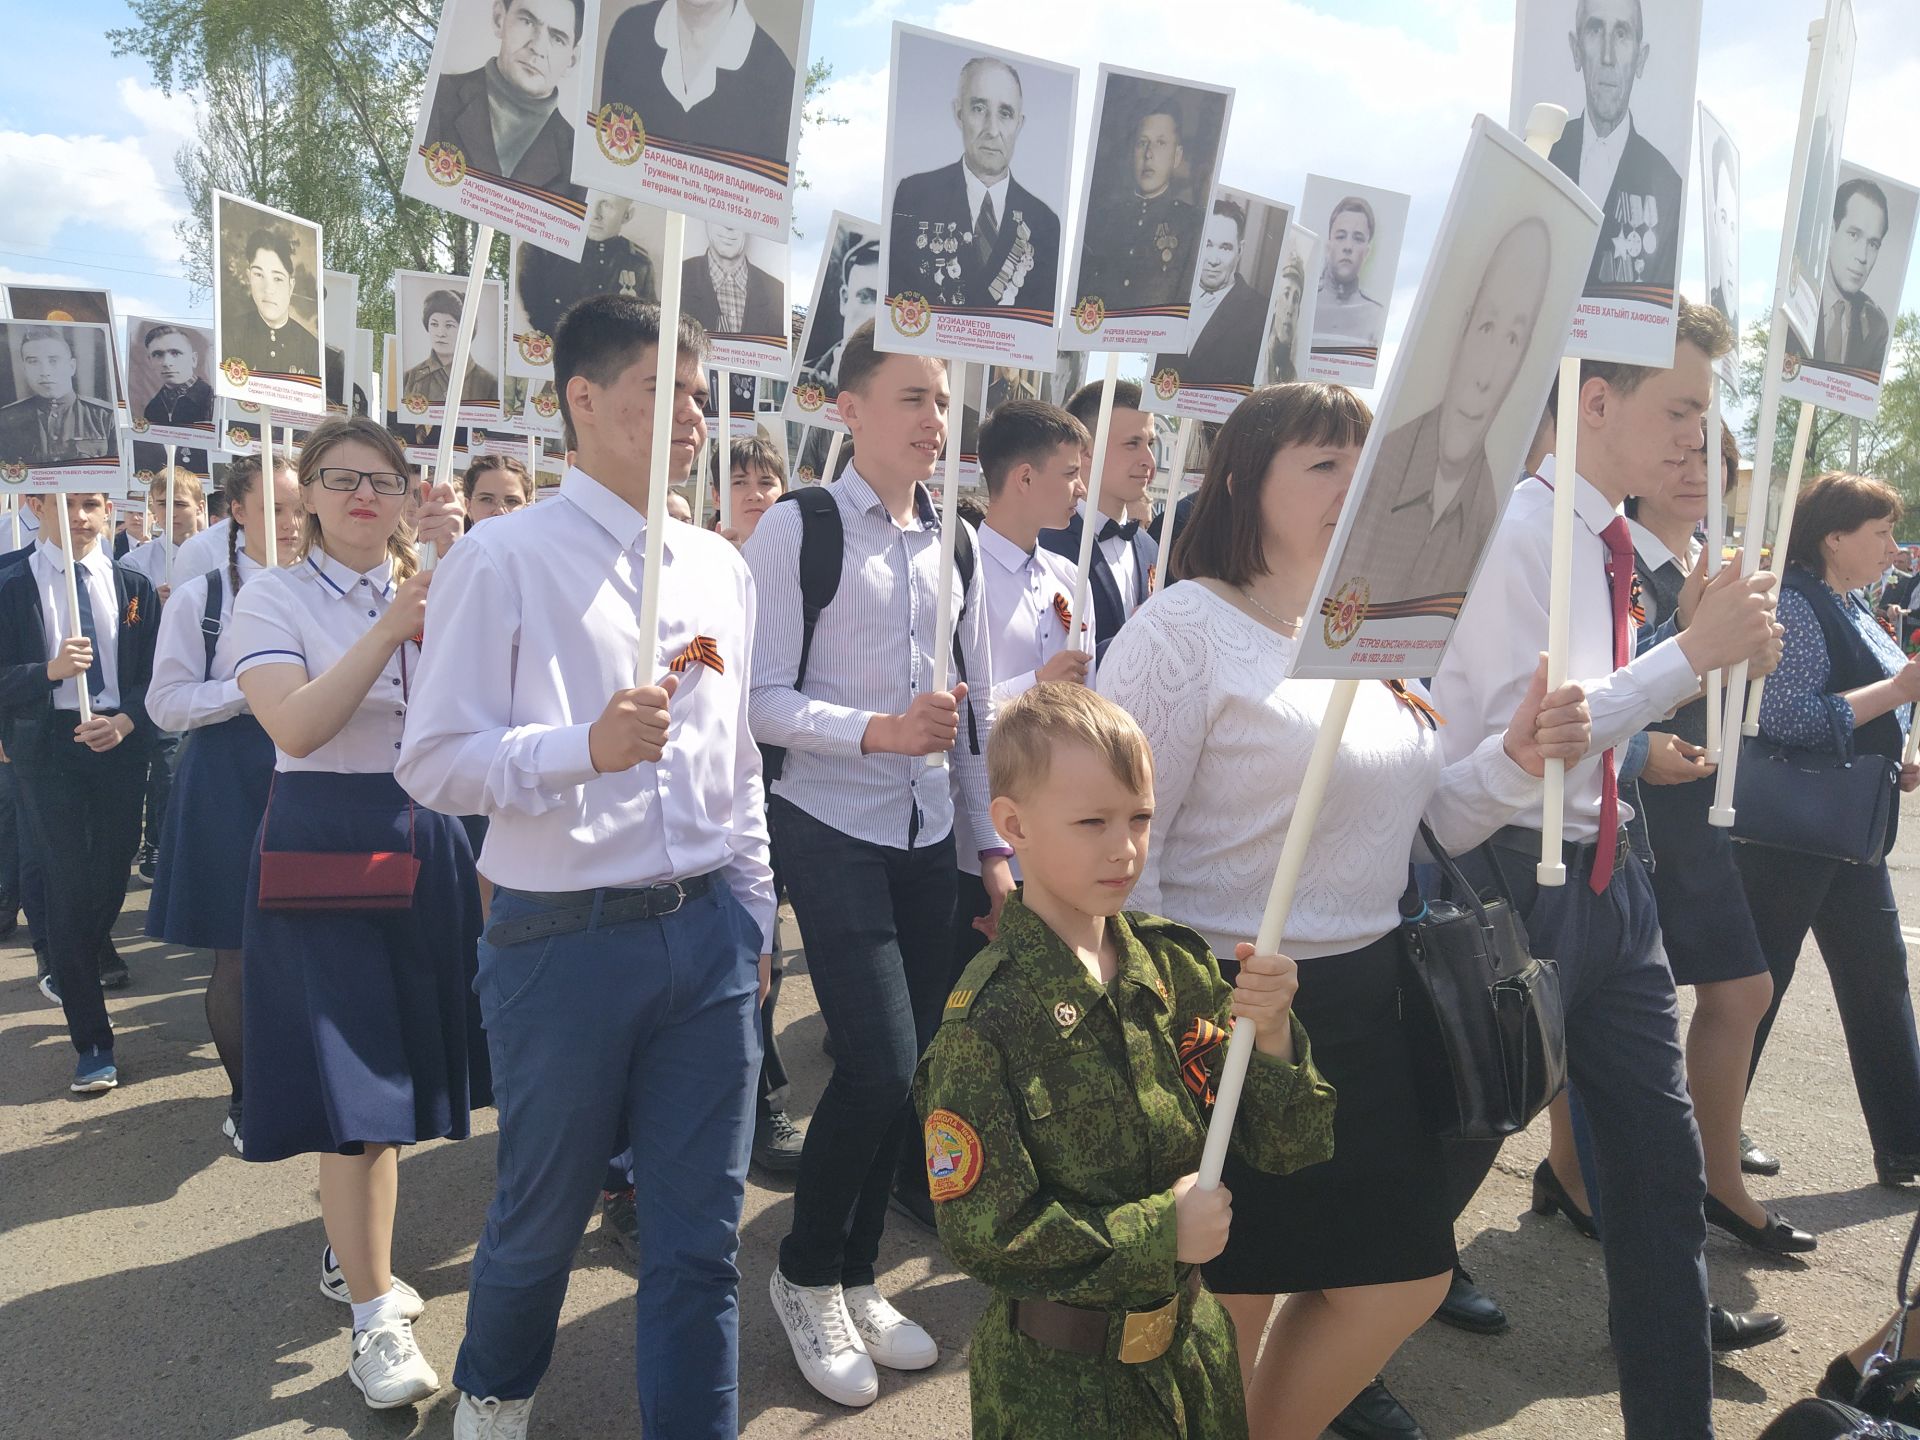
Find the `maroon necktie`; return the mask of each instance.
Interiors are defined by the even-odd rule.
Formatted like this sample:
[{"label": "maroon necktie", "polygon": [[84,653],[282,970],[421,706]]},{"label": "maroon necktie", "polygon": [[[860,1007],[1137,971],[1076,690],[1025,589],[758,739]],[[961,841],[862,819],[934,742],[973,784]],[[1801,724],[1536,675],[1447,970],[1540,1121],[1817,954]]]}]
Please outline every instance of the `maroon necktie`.
[{"label": "maroon necktie", "polygon": [[[1629,613],[1636,558],[1627,520],[1617,515],[1603,530],[1600,537],[1609,549],[1606,570],[1610,594],[1614,670],[1625,667],[1631,658]],[[1610,882],[1617,853],[1619,822],[1618,784],[1613,749],[1603,754],[1599,831],[1589,885],[1595,894],[1604,894]]]}]

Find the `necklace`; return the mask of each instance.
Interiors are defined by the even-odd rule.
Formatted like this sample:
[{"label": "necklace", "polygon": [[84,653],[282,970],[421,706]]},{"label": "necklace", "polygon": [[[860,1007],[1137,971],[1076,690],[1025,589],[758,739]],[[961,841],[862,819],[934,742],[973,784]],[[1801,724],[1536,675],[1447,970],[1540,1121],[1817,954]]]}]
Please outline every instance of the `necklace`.
[{"label": "necklace", "polygon": [[1240,591],[1246,601],[1290,637],[1298,636],[1301,621],[1285,619],[1260,602],[1248,587],[1242,587]]}]

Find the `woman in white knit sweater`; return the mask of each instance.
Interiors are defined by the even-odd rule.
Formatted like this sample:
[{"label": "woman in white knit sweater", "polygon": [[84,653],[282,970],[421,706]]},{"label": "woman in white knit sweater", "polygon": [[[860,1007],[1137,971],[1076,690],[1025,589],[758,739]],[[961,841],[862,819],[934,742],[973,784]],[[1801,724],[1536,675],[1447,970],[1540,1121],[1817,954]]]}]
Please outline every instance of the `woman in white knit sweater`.
[{"label": "woman in white knit sweater", "polygon": [[[1383,683],[1363,685],[1352,710],[1285,934],[1285,950],[1301,965],[1297,1007],[1339,1101],[1332,1161],[1282,1178],[1230,1163],[1226,1178],[1237,1211],[1227,1250],[1205,1273],[1236,1321],[1255,1437],[1317,1437],[1444,1297],[1456,1257],[1439,1144],[1424,1124],[1397,1001],[1402,896],[1420,819],[1455,853],[1480,844],[1518,808],[1538,801],[1546,759],[1583,756],[1589,729],[1584,698],[1576,686],[1547,697],[1542,673],[1507,730],[1455,765],[1443,767],[1429,710]],[[1200,930],[1231,976],[1235,943],[1253,938],[1333,682],[1287,679],[1303,616],[1372,419],[1364,403],[1344,388],[1291,383],[1257,390],[1224,426],[1171,568],[1187,581],[1155,594],[1113,642],[1098,687],[1141,722],[1155,753],[1155,842],[1132,903]],[[1256,1364],[1261,1334],[1279,1293],[1290,1295]]]}]

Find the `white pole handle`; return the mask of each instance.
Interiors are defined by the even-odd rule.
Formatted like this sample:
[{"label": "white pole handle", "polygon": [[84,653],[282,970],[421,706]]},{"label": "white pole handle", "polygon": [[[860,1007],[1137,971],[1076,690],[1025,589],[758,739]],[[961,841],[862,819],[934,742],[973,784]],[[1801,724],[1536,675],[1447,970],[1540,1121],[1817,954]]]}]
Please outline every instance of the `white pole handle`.
[{"label": "white pole handle", "polygon": [[[1783,493],[1779,521],[1767,568],[1775,576],[1784,574],[1785,560],[1790,544],[1808,453],[1812,420],[1816,407],[1810,402],[1802,401],[1797,424],[1787,484]],[[1759,714],[1767,677],[1762,676],[1753,684],[1742,730],[1743,735],[1756,736],[1759,732]]]},{"label": "white pole handle", "polygon": [[817,482],[823,484],[831,483],[834,479],[846,432],[836,430],[832,434],[823,473]]},{"label": "white pole handle", "polygon": [[[1578,478],[1578,414],[1581,362],[1575,357],[1564,357],[1561,362],[1556,423],[1555,476],[1551,561],[1547,683],[1550,693],[1567,684],[1571,635],[1572,552]],[[1536,872],[1539,885],[1551,887],[1567,883],[1563,854],[1565,814],[1565,761],[1548,760],[1545,766],[1541,858]]]},{"label": "white pole handle", "polygon": [[20,502],[18,496],[10,496],[7,500],[7,512],[10,518],[11,530],[11,549],[16,550],[24,548],[19,513]]},{"label": "white pole handle", "polygon": [[720,395],[718,405],[719,433],[716,457],[719,525],[723,531],[731,528],[733,523],[731,496],[731,372],[722,368],[717,374]]},{"label": "white pole handle", "polygon": [[[434,483],[450,480],[453,473],[453,455],[455,438],[487,264],[495,237],[494,227],[483,224],[477,227],[448,377],[448,388],[443,410],[436,463],[433,472]],[[420,546],[420,564],[423,571],[434,569],[438,552],[430,543]]]},{"label": "white pole handle", "polygon": [[706,494],[711,471],[710,447],[702,446],[698,458],[693,479],[691,506],[694,526],[705,529],[706,503]]},{"label": "white pole handle", "polygon": [[[957,505],[962,423],[970,366],[965,362],[952,362],[949,367],[951,397],[944,460],[943,492],[941,499],[941,547],[934,661],[933,691],[948,691],[952,657],[953,627],[953,587],[958,520]],[[926,756],[927,767],[936,768],[946,763],[945,753],[936,751]],[[983,696],[991,681],[989,676],[974,676],[972,685],[981,687]]]},{"label": "white pole handle", "polygon": [[[275,465],[272,424],[270,411],[265,411],[261,426],[261,491],[263,508],[264,546],[267,568],[274,569],[279,567],[275,494]],[[238,516],[232,516],[229,524],[239,525]]]},{"label": "white pole handle", "polygon": [[[42,516],[42,534],[47,527],[48,516],[51,511],[64,559],[64,583],[69,619],[69,637],[81,637],[84,633],[80,614],[75,554],[73,549],[67,494],[57,493],[44,497]],[[91,698],[88,686],[88,672],[82,671],[72,679],[77,691],[79,717],[83,724],[92,718]],[[104,663],[104,657],[96,652],[92,663],[98,667]],[[111,545],[110,539],[100,542]]]},{"label": "white pole handle", "polygon": [[[1334,683],[1284,840],[1254,948],[1256,954],[1277,954],[1351,709],[1361,681],[1345,678]],[[1237,1108],[1256,1037],[1254,1025],[1236,1019],[1219,1081],[1196,1182],[1201,1189],[1218,1188],[1231,1137]]]},{"label": "white pole handle", "polygon": [[1185,467],[1194,425],[1192,418],[1183,416],[1178,421],[1166,497],[1156,538],[1157,550],[1156,570],[1157,586],[1163,589],[1168,580],[1170,564],[1170,542],[1175,509],[1182,493]]},{"label": "white pole handle", "polygon": [[[1710,579],[1718,574],[1723,562],[1723,537],[1725,533],[1725,471],[1721,453],[1723,425],[1720,382],[1716,373],[1712,386],[1705,441],[1708,478],[1708,507],[1705,541],[1706,573]],[[1716,668],[1705,676],[1706,726],[1706,763],[1717,766],[1720,762],[1723,747],[1722,726],[1723,673]]]},{"label": "white pole handle", "polygon": [[642,595],[639,625],[638,686],[650,686],[657,680],[659,643],[658,626],[660,578],[663,564],[671,442],[676,401],[677,349],[681,312],[685,217],[679,211],[670,211],[666,214],[660,282],[660,307],[654,418],[649,473]]},{"label": "white pole handle", "polygon": [[[1088,597],[1091,560],[1102,520],[1099,505],[1103,473],[1111,432],[1111,425],[1120,356],[1117,352],[1107,352],[1101,396],[1093,442],[1091,473],[1087,477],[1082,530],[1071,612],[1076,621],[1085,614]],[[1088,650],[1093,632],[1090,626],[1079,629],[1069,637],[1069,643],[1082,650]]]},{"label": "white pole handle", "polygon": [[169,442],[165,448],[167,479],[165,497],[165,517],[162,523],[162,540],[164,563],[164,583],[170,587],[172,582],[175,545],[172,530],[176,485],[175,481],[176,447]]}]

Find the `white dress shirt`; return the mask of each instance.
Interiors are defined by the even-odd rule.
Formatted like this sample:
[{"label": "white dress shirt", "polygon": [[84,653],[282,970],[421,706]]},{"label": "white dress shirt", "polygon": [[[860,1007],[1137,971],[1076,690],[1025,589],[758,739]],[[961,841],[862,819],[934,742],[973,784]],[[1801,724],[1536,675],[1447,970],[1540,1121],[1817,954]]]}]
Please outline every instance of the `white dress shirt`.
[{"label": "white dress shirt", "polygon": [[1598,136],[1591,112],[1585,115],[1582,126],[1581,166],[1578,182],[1582,190],[1604,209],[1632,127],[1630,115],[1605,138]]},{"label": "white dress shirt", "polygon": [[6,550],[18,550],[33,545],[38,539],[39,523],[32,510],[20,503],[17,513],[19,540],[18,545],[13,542],[15,515],[0,516],[0,538]]},{"label": "white dress shirt", "polygon": [[[118,712],[120,705],[117,647],[120,613],[108,543],[104,540],[78,562],[77,582],[87,585],[96,635],[93,666],[104,678],[103,688],[91,697],[91,709],[96,712]],[[37,540],[31,559],[40,601],[43,632],[50,660],[72,632],[64,582],[66,555],[57,541]],[[60,681],[55,688],[53,702],[56,710],[79,711],[79,686],[85,683],[85,674]]]},{"label": "white dress shirt", "polygon": [[[719,871],[772,946],[774,908],[759,752],[748,729],[754,602],[754,581],[732,546],[716,534],[670,520],[664,540],[658,644],[643,644],[638,629],[644,566],[646,517],[577,467],[567,471],[555,502],[478,526],[458,543],[437,569],[397,778],[419,802],[446,813],[486,815],[491,822],[478,867],[494,883],[537,892],[643,886]],[[659,680],[698,636],[714,641],[723,670],[693,662],[679,675],[665,754],[659,762],[601,775],[592,763],[588,733],[615,692]]]},{"label": "white dress shirt", "polygon": [[[1139,582],[1138,569],[1134,547],[1131,541],[1121,536],[1096,540],[1096,548],[1114,579],[1124,614],[1129,620],[1139,607],[1136,600]],[[1090,512],[1083,500],[1077,507],[1083,525],[1092,523],[1097,538],[1110,518],[1098,511]]]},{"label": "white dress shirt", "polygon": [[974,174],[970,167],[963,162],[962,169],[967,195],[969,228],[977,220],[983,198],[990,200],[992,215],[997,226],[1004,223],[1007,214],[1006,203],[1010,180],[1010,170],[990,186]]},{"label": "white dress shirt", "polygon": [[[224,517],[182,542],[178,548],[175,559],[174,572],[177,579],[204,574],[227,563],[229,552],[228,532],[235,523]],[[244,530],[240,542],[244,548]]]},{"label": "white dress shirt", "polygon": [[[234,608],[229,631],[238,654],[236,677],[261,666],[297,665],[310,679],[327,671],[385,615],[394,594],[389,559],[363,575],[318,549],[288,568],[263,572],[243,587]],[[398,759],[407,703],[403,661],[408,675],[417,674],[420,653],[411,640],[396,649],[350,719],[336,736],[302,759],[277,749],[276,769],[282,772],[391,773]]]},{"label": "white dress shirt", "polygon": [[684,109],[689,110],[712,95],[717,87],[718,70],[737,70],[744,64],[750,52],[757,27],[744,0],[735,0],[732,13],[719,40],[709,51],[705,63],[689,75],[681,49],[678,6],[671,3],[661,4],[654,31],[654,38],[664,51],[662,81],[667,90]]},{"label": "white dress shirt", "polygon": [[1649,529],[1632,518],[1627,522],[1636,554],[1650,571],[1656,571],[1663,565],[1671,563],[1677,566],[1683,576],[1690,574],[1699,557],[1704,542],[1696,535],[1691,537],[1686,557],[1677,556]]},{"label": "white dress shirt", "polygon": [[[221,631],[216,644],[212,673],[207,672],[203,628],[206,600],[206,574],[180,580],[162,610],[147,698],[147,711],[160,731],[178,732],[213,725],[249,711],[235,678],[239,653],[232,620],[236,599],[225,569],[221,567]],[[263,572],[263,568],[243,553],[238,562],[243,586]]]},{"label": "white dress shirt", "polygon": [[[1503,732],[1532,680],[1540,653],[1547,649],[1555,469],[1550,457],[1540,467],[1540,478],[1522,479],[1506,508],[1432,686],[1435,705],[1447,721],[1438,734],[1449,764],[1468,753],[1489,735]],[[1587,758],[1567,768],[1565,787],[1565,839],[1590,844],[1598,836],[1603,755],[1692,697],[1700,682],[1675,639],[1664,642],[1615,670],[1611,602],[1606,572],[1608,548],[1600,536],[1617,511],[1585,478],[1577,478],[1568,677],[1586,689],[1593,735]],[[1542,821],[1538,809],[1515,810],[1504,822],[1538,830]],[[1618,810],[1623,824],[1633,812],[1623,799]]]},{"label": "white dress shirt", "polygon": [[[844,535],[841,577],[834,601],[819,615],[802,692],[794,688],[803,630],[798,563],[803,520],[798,505],[773,505],[743,550],[760,598],[755,641],[751,714],[755,740],[789,750],[773,792],[821,822],[866,843],[897,849],[921,848],[947,840],[954,806],[947,773],[919,756],[861,753],[866,727],[875,715],[906,713],[914,696],[932,690],[940,556],[940,523],[924,485],[916,488],[915,518],[901,526],[851,464],[831,489],[840,509]],[[979,561],[963,598],[955,566],[953,605],[970,693],[961,708],[958,738],[948,756],[980,848],[1005,848],[989,820],[985,757],[991,726],[991,657]],[[972,753],[968,715],[971,706],[980,753]]]}]

